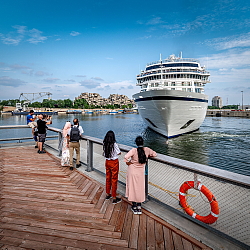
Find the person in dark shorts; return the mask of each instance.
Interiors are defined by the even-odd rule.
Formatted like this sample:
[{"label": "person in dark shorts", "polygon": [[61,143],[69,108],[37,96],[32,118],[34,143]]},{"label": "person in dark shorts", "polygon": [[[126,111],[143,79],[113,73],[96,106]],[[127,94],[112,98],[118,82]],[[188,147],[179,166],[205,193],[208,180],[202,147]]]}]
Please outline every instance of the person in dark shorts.
[{"label": "person in dark shorts", "polygon": [[47,115],[43,115],[42,114],[38,115],[37,127],[38,131],[38,153],[40,154],[45,153],[47,152],[43,150],[43,145],[45,141],[46,137],[46,135],[47,125],[52,124],[52,119],[51,117],[47,117]]}]

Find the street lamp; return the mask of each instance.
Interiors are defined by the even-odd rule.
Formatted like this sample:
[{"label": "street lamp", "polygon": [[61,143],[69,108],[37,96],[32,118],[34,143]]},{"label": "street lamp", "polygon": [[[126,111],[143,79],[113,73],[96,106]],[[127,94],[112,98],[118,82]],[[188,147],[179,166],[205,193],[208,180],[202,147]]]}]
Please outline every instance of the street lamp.
[{"label": "street lamp", "polygon": [[242,93],[242,111],[243,109],[243,91],[241,91]]}]

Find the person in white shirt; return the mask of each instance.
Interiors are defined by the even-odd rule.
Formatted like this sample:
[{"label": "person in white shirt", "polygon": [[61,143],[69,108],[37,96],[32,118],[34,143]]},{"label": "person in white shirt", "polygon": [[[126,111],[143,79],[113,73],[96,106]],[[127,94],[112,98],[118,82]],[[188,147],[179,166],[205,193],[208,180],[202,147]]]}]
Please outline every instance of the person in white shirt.
[{"label": "person in white shirt", "polygon": [[121,202],[121,198],[116,197],[117,193],[118,174],[119,172],[119,162],[118,157],[121,153],[121,152],[116,142],[114,132],[111,130],[107,132],[103,141],[103,154],[106,159],[105,163],[106,171],[106,199],[111,199],[109,198],[113,197],[113,204],[117,204],[117,203]]},{"label": "person in white shirt", "polygon": [[74,125],[69,129],[67,133],[69,145],[70,161],[70,170],[73,170],[73,161],[74,149],[76,152],[76,168],[78,168],[81,166],[80,159],[80,144],[79,140],[80,140],[82,135],[84,132],[81,126],[79,126],[79,122],[77,118],[76,117],[73,121],[73,123]]}]

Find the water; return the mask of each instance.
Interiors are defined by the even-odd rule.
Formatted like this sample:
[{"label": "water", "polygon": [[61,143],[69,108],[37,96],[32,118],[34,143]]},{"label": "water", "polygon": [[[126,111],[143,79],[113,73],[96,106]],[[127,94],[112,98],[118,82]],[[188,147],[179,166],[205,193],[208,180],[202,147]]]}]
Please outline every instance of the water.
[{"label": "water", "polygon": [[[201,127],[197,132],[168,140],[164,137],[147,128],[138,114],[95,115],[71,115],[62,114],[53,116],[53,123],[51,127],[62,128],[66,121],[72,121],[74,117],[78,118],[84,130],[84,134],[102,139],[108,130],[114,130],[117,142],[123,144],[131,146],[135,146],[134,141],[137,135],[142,135],[145,140],[145,146],[149,146],[154,150],[159,153],[178,158],[211,166],[214,167],[250,176],[250,146],[249,142],[250,136],[250,119],[246,118],[228,117],[207,117]],[[13,129],[9,130],[0,130],[0,138],[10,138],[27,137],[31,135],[31,130],[27,129]],[[0,118],[0,126],[9,125],[26,124],[26,116],[18,116],[2,115]],[[48,135],[55,135],[50,130]]]}]

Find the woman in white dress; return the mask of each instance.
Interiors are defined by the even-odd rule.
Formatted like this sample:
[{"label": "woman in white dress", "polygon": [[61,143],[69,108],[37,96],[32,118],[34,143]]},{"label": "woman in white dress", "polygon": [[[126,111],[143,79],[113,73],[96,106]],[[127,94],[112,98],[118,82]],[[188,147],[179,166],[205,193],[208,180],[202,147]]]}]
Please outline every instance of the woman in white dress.
[{"label": "woman in white dress", "polygon": [[62,148],[62,152],[61,165],[64,166],[69,166],[69,158],[70,158],[68,145],[67,132],[70,127],[71,129],[71,124],[70,122],[66,122],[62,132],[62,137],[63,135],[62,141],[63,139]]}]

